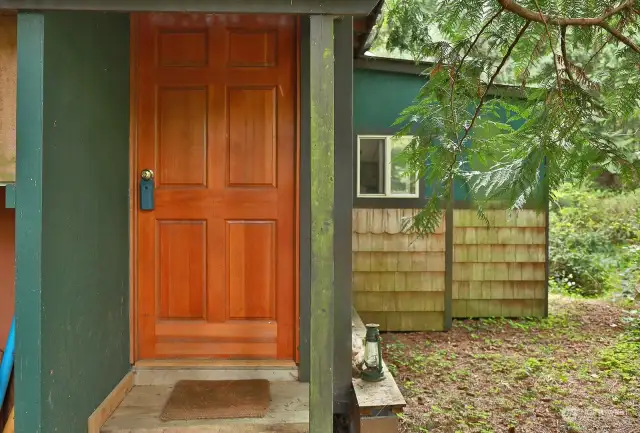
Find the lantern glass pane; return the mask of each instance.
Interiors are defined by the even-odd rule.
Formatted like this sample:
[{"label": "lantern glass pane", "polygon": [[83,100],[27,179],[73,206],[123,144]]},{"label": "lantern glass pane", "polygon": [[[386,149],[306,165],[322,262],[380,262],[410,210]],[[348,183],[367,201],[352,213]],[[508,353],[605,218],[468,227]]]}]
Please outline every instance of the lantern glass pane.
[{"label": "lantern glass pane", "polygon": [[366,342],[365,351],[365,361],[368,367],[378,367],[379,363],[378,354],[378,342]]}]

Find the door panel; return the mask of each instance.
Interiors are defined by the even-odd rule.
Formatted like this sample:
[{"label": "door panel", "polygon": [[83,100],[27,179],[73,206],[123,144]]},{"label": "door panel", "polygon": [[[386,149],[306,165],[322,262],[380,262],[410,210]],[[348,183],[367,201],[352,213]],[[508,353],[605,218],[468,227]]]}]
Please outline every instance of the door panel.
[{"label": "door panel", "polygon": [[206,186],[207,160],[207,136],[206,138],[208,109],[207,87],[193,88],[164,88],[158,89],[157,108],[158,113],[157,128],[157,155],[158,161],[157,182],[159,187],[173,185],[195,185]]},{"label": "door panel", "polygon": [[264,89],[253,89],[231,88],[228,95],[229,143],[229,186],[261,186],[276,187],[275,165],[277,144],[275,135],[276,127],[276,88]]},{"label": "door panel", "polygon": [[273,221],[227,221],[227,240],[229,269],[227,285],[229,304],[229,319],[238,319],[275,320],[276,278],[276,253],[275,248],[276,226]]},{"label": "door panel", "polygon": [[161,320],[182,319],[205,320],[206,269],[207,257],[206,221],[164,221],[158,223],[157,243],[159,252],[158,257],[159,278],[158,285],[159,293],[157,317]]},{"label": "door panel", "polygon": [[137,142],[135,174],[138,179],[143,168],[155,172],[155,210],[137,212],[137,359],[172,358],[236,358],[295,359],[295,172],[296,30],[294,17],[181,14],[141,14],[135,16],[137,100]]}]

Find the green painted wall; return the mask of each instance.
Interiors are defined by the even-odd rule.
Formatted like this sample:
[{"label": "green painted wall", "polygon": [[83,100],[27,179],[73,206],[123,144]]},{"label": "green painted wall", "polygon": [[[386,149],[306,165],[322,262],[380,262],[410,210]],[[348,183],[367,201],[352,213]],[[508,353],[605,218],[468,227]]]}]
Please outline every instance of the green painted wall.
[{"label": "green painted wall", "polygon": [[[379,134],[389,135],[397,132],[400,128],[392,126],[402,111],[411,105],[425,83],[425,77],[413,74],[361,69],[354,69],[354,130],[356,135]],[[467,194],[462,184],[455,181],[454,190],[454,197],[456,201],[464,201]],[[425,195],[429,195],[429,185],[425,189]]]},{"label": "green painted wall", "polygon": [[354,69],[354,128],[357,134],[384,134],[396,130],[391,126],[395,121],[401,112],[411,104],[421,88],[425,84],[424,77],[408,74],[359,69]]},{"label": "green painted wall", "polygon": [[30,433],[51,432],[78,433],[87,431],[87,418],[129,370],[129,241],[128,237],[129,139],[129,15],[82,12],[47,12],[19,14],[19,59],[17,157],[17,297],[16,427],[18,432]]},{"label": "green painted wall", "polygon": [[[354,130],[356,135],[377,134],[395,134],[399,128],[392,126],[403,110],[411,105],[425,82],[425,77],[413,74],[363,69],[354,69]],[[454,197],[457,203],[469,201],[469,194],[467,188],[462,182],[455,182]],[[524,122],[519,120],[511,125],[515,128],[519,128]],[[501,119],[506,121],[506,111]],[[427,185],[425,194],[429,195],[429,189]],[[470,134],[473,138],[474,131]]]}]

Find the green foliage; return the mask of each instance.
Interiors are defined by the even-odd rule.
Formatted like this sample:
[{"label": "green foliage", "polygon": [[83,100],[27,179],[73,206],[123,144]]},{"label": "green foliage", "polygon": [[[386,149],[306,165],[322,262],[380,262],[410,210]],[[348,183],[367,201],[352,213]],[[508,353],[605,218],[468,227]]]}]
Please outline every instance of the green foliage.
[{"label": "green foliage", "polygon": [[639,294],[640,284],[640,190],[624,192],[602,191],[565,185],[558,190],[557,199],[550,215],[550,273],[552,288],[573,294],[585,296],[599,296],[612,290],[617,291],[629,299],[633,299]]},{"label": "green foliage", "polygon": [[[640,310],[630,310],[626,316],[622,320],[627,326],[625,337],[627,341],[631,341],[640,344]],[[640,357],[640,346],[637,352]],[[640,364],[638,364],[638,368],[640,368]]]},{"label": "green foliage", "polygon": [[606,374],[615,375],[627,382],[634,381],[638,381],[640,377],[640,311],[632,310],[624,319],[627,325],[625,332],[618,337],[614,345],[606,348],[600,352],[599,358],[596,365]]},{"label": "green foliage", "polygon": [[[621,0],[584,1],[568,0],[523,0],[516,2],[497,0],[389,0],[382,30],[387,51],[402,53],[427,64],[428,80],[413,104],[403,112],[397,122],[402,128],[399,136],[411,134],[415,137],[405,151],[410,173],[421,177],[433,188],[431,201],[422,214],[439,215],[442,202],[450,201],[453,181],[465,185],[481,216],[489,202],[500,201],[515,209],[531,203],[543,207],[548,190],[553,192],[566,182],[587,179],[604,170],[618,174],[624,182],[636,181],[638,169],[638,115],[640,111],[640,18],[640,0],[627,1],[611,15],[592,25],[559,24],[558,17],[571,19],[596,18],[621,4]],[[424,215],[415,226],[421,231],[432,231],[437,224],[438,217]],[[495,87],[506,84],[513,87],[506,92]],[[514,3],[525,8],[525,13],[512,8]]]}]

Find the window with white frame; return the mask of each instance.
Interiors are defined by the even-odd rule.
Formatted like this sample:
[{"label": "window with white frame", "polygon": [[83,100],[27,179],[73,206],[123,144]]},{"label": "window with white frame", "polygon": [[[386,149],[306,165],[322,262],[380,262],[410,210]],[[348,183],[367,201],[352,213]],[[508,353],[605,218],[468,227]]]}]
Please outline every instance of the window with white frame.
[{"label": "window with white frame", "polygon": [[415,198],[419,196],[418,180],[407,175],[406,170],[406,164],[397,157],[411,141],[413,137],[409,136],[398,138],[392,136],[376,135],[360,135],[357,139],[357,197],[374,197]]}]

